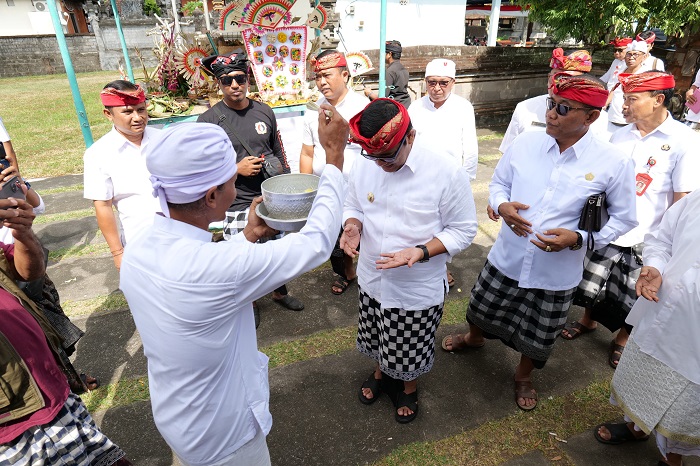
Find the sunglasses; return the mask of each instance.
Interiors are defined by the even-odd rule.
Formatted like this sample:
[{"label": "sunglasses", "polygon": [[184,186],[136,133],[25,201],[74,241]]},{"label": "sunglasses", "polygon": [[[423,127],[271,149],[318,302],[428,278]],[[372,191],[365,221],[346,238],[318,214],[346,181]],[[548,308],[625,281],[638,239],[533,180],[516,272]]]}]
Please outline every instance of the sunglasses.
[{"label": "sunglasses", "polygon": [[410,127],[406,132],[401,141],[397,149],[394,153],[392,157],[387,157],[370,155],[362,148],[360,154],[369,160],[374,161],[382,161],[388,164],[390,164],[394,162],[398,156],[400,151],[403,146],[408,135],[410,131]]},{"label": "sunglasses", "polygon": [[426,80],[426,83],[428,87],[437,87],[438,85],[442,88],[446,88],[451,82],[451,80],[440,80],[442,81],[434,80]]},{"label": "sunglasses", "polygon": [[616,53],[621,53],[625,51],[627,49],[625,48],[615,48],[614,51]]},{"label": "sunglasses", "polygon": [[247,81],[247,77],[244,73],[240,75],[232,75],[234,76],[227,75],[223,76],[219,79],[222,85],[227,86],[231,86],[234,80],[238,85],[244,85]]},{"label": "sunglasses", "polygon": [[588,108],[582,107],[573,107],[569,106],[559,103],[554,102],[551,98],[546,98],[547,111],[554,109],[556,109],[556,113],[561,116],[565,116],[572,110],[589,110]]}]

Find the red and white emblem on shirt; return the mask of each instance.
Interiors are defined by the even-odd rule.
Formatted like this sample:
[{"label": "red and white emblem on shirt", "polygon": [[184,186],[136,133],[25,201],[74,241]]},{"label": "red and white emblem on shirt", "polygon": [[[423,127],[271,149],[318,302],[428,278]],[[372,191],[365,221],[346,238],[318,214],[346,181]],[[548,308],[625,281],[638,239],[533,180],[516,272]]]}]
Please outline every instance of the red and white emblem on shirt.
[{"label": "red and white emblem on shirt", "polygon": [[255,125],[256,132],[261,135],[266,134],[267,132],[267,125],[263,122],[257,122]]}]

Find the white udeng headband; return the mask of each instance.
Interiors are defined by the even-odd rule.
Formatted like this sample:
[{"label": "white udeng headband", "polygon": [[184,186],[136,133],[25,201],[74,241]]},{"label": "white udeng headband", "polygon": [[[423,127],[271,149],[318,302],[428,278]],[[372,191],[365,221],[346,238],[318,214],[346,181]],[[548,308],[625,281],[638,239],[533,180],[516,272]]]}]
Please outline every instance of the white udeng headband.
[{"label": "white udeng headband", "polygon": [[626,52],[633,51],[639,51],[645,53],[649,52],[648,51],[648,45],[646,42],[642,41],[633,41],[626,47]]}]

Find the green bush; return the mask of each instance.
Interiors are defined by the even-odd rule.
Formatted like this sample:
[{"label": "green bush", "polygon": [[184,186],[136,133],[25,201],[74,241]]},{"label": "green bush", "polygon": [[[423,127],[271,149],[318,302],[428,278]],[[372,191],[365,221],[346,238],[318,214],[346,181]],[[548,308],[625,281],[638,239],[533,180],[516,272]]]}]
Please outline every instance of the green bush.
[{"label": "green bush", "polygon": [[149,16],[153,14],[157,14],[160,15],[162,14],[161,9],[157,4],[156,0],[144,0],[143,8],[143,12],[144,14]]},{"label": "green bush", "polygon": [[196,0],[198,1],[191,1],[184,4],[181,9],[182,13],[186,16],[190,16],[192,15],[194,10],[199,8],[199,9],[203,8],[203,4],[202,1]]}]

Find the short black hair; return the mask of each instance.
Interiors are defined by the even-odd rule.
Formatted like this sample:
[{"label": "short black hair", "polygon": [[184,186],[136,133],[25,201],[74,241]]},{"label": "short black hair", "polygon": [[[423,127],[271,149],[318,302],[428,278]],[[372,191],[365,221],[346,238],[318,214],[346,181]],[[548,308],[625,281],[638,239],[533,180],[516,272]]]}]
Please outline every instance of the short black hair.
[{"label": "short black hair", "polygon": [[128,81],[124,80],[115,80],[105,85],[102,89],[113,88],[120,91],[134,91],[138,89],[138,86]]},{"label": "short black hair", "polygon": [[[377,134],[384,125],[399,113],[399,109],[396,104],[386,100],[374,100],[368,105],[362,113],[359,124],[359,132],[362,137],[369,138]],[[406,133],[410,132],[412,128],[410,121]]]},{"label": "short black hair", "polygon": [[657,90],[651,91],[651,96],[655,96],[660,94],[664,96],[664,100],[663,104],[666,109],[669,109],[671,104],[671,100],[674,94],[674,88],[668,88],[670,89]]},{"label": "short black hair", "polygon": [[[188,203],[178,204],[167,202],[168,208],[189,213],[196,213],[204,208],[204,196],[197,200]],[[215,188],[219,191],[223,191],[225,187],[225,183],[222,183]]]}]

